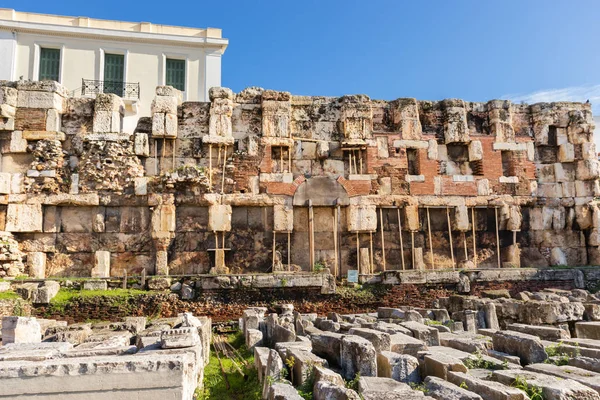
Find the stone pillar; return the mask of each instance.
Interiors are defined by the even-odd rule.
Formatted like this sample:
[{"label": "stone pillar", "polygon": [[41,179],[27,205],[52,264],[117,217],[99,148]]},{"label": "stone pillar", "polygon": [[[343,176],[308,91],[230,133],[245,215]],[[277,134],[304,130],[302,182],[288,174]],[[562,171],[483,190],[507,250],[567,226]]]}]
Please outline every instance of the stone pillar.
[{"label": "stone pillar", "polygon": [[390,103],[394,106],[393,111],[393,122],[396,130],[400,132],[402,140],[421,140],[422,136],[422,128],[419,117],[419,108],[417,100],[413,98],[401,98]]},{"label": "stone pillar", "polygon": [[47,257],[45,252],[30,252],[27,256],[27,260],[28,272],[31,277],[38,279],[46,279],[46,261]]},{"label": "stone pillar", "polygon": [[176,223],[176,209],[173,196],[169,195],[162,199],[163,203],[155,207],[152,215],[151,226],[152,238],[154,239],[155,251],[155,274],[160,275],[169,275],[168,260],[168,249],[175,233]]},{"label": "stone pillar", "polygon": [[345,138],[344,142],[348,144],[357,144],[364,143],[364,140],[372,138],[373,115],[370,98],[365,95],[351,95],[342,97],[338,100],[342,103],[340,120],[341,126],[341,130]]},{"label": "stone pillar", "polygon": [[91,276],[97,278],[103,278],[110,277],[110,251],[95,251],[95,265],[91,272]]},{"label": "stone pillar", "polygon": [[508,100],[492,100],[487,103],[488,115],[490,130],[491,134],[495,136],[497,142],[515,142],[515,135],[512,123],[512,103]]},{"label": "stone pillar", "polygon": [[209,213],[208,230],[213,232],[216,236],[215,259],[215,265],[210,272],[212,274],[228,274],[229,270],[225,264],[225,250],[221,248],[222,240],[219,236],[220,232],[223,236],[225,232],[231,231],[231,224],[232,208],[230,205],[216,204],[209,205]]},{"label": "stone pillar", "polygon": [[209,124],[209,135],[203,138],[203,143],[233,144],[234,140],[232,134],[232,127],[233,99],[233,93],[231,89],[220,87],[212,87],[209,92],[209,96],[211,102]]},{"label": "stone pillar", "polygon": [[404,208],[405,212],[406,220],[406,229],[413,232],[419,230],[420,226],[419,221],[419,211],[418,206],[409,205]]},{"label": "stone pillar", "polygon": [[[173,139],[177,137],[178,124],[177,115],[177,108],[182,102],[182,93],[178,90],[170,86],[158,86],[156,89],[156,95],[151,105],[152,115],[152,138],[171,138]],[[143,146],[143,137],[142,140],[142,148],[139,150],[145,150],[145,146]]]},{"label": "stone pillar", "polygon": [[94,105],[93,128],[91,133],[97,134],[116,133],[121,133],[122,131],[123,118],[125,110],[123,100],[118,96],[114,94],[97,94]]},{"label": "stone pillar", "polygon": [[371,273],[371,269],[370,254],[369,248],[360,248],[359,253],[360,260],[359,265],[359,274],[364,275],[369,274]]},{"label": "stone pillar", "polygon": [[444,121],[443,125],[444,131],[445,143],[466,143],[470,142],[469,131],[467,121],[466,105],[464,101],[459,99],[448,99],[441,102],[443,111]]},{"label": "stone pillar", "polygon": [[464,232],[468,231],[470,226],[469,221],[469,215],[468,208],[464,205],[458,205],[455,210],[455,215],[454,228],[455,230]]},{"label": "stone pillar", "polygon": [[279,92],[271,90],[265,90],[262,94],[262,129],[263,137],[274,137],[287,138],[291,136],[291,94],[288,92]]}]

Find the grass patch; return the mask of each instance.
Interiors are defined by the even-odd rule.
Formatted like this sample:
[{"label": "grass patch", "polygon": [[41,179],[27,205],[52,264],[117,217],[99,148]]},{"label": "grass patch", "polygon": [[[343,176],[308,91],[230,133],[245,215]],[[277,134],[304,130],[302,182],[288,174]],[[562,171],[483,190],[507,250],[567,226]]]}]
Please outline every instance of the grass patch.
[{"label": "grass patch", "polygon": [[336,294],[343,299],[358,303],[371,303],[380,301],[388,290],[382,285],[370,285],[366,284],[353,287],[342,286],[338,285],[336,288]]},{"label": "grass patch", "polygon": [[89,300],[96,298],[101,298],[110,300],[110,306],[126,309],[131,306],[129,300],[134,297],[149,293],[143,290],[129,289],[97,290],[80,290],[65,288],[61,288],[55,297],[51,299],[49,306],[45,313],[50,315],[53,313],[64,313],[72,303]]},{"label": "grass patch", "polygon": [[262,386],[258,379],[258,373],[254,365],[254,360],[253,353],[246,348],[242,331],[228,336],[228,341],[241,355],[247,363],[249,367],[240,366],[245,375],[243,376],[239,373],[231,360],[225,357],[220,356],[226,376],[226,380],[222,373],[219,361],[215,354],[214,349],[211,352],[209,364],[205,367],[204,374],[204,388],[196,390],[195,398],[201,400],[215,400],[219,399],[228,400],[260,400],[262,393]]},{"label": "grass patch", "polygon": [[13,291],[7,291],[3,292],[0,292],[0,300],[10,300],[19,299],[20,297],[18,294]]}]

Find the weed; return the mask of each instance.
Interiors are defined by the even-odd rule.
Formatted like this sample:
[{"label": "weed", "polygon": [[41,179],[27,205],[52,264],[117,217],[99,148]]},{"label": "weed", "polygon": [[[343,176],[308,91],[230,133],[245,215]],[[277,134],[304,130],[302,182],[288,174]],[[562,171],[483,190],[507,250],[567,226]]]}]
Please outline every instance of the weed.
[{"label": "weed", "polygon": [[474,358],[470,357],[463,361],[465,366],[470,369],[481,369],[494,370],[507,369],[508,367],[507,363],[503,363],[500,365],[491,361],[484,359],[481,351],[478,351],[474,354]]},{"label": "weed", "polygon": [[13,291],[7,291],[3,292],[0,292],[0,300],[8,300],[19,299],[20,297],[18,294]]},{"label": "weed", "polygon": [[418,383],[410,382],[409,384],[412,389],[415,390],[420,391],[424,393],[428,393],[428,389],[426,387],[424,383]]},{"label": "weed", "polygon": [[313,265],[313,272],[316,273],[320,273],[326,268],[325,264],[323,264],[320,260]]},{"label": "weed", "polygon": [[517,376],[513,382],[512,386],[525,392],[531,400],[545,400],[543,396],[542,389],[539,387],[534,385],[530,385],[524,377]]},{"label": "weed", "polygon": [[360,376],[360,373],[356,373],[355,377],[351,380],[346,382],[346,387],[353,390],[358,392]]},{"label": "weed", "polygon": [[460,385],[458,386],[463,389],[468,390],[469,388],[465,381],[462,381]]},{"label": "weed", "polygon": [[575,346],[575,351],[566,348],[562,341],[557,344],[548,346],[545,350],[549,358],[544,363],[552,364],[560,366],[568,365],[570,360],[572,356],[576,357],[580,355],[580,351],[578,343]]}]

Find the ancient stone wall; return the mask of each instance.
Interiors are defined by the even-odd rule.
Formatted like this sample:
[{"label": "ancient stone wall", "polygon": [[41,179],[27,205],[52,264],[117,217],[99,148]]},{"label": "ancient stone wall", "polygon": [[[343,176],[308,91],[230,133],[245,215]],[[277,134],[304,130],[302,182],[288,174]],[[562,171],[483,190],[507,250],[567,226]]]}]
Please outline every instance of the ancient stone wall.
[{"label": "ancient stone wall", "polygon": [[[157,87],[151,116],[141,119],[134,135],[122,134],[123,101],[115,95],[100,95],[95,99],[69,97],[65,88],[53,82],[0,82],[0,229],[17,242],[24,267],[29,276],[118,276],[139,274],[144,268],[148,274],[234,273],[309,270],[329,267],[337,276],[358,268],[362,274],[397,269],[540,267],[552,265],[596,265],[600,263],[600,212],[593,198],[599,194],[600,167],[592,138],[593,124],[590,104],[560,102],[528,105],[496,100],[478,104],[452,98],[437,102],[403,99],[380,101],[361,94],[337,98],[294,96],[286,92],[249,88],[235,95],[227,88],[212,88],[208,103],[182,102],[181,93],[170,87]],[[0,269],[0,274],[19,270],[19,260],[9,259],[14,267]]]}]

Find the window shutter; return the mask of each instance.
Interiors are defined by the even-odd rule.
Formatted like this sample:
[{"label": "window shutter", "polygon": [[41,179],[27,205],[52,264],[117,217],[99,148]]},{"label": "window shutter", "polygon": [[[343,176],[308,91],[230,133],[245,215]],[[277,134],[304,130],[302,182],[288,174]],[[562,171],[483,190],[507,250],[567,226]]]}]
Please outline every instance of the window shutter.
[{"label": "window shutter", "polygon": [[167,59],[166,62],[166,72],[165,83],[181,91],[185,91],[185,60]]},{"label": "window shutter", "polygon": [[124,55],[120,54],[105,54],[104,61],[104,93],[112,93],[122,97],[123,96],[124,66]]},{"label": "window shutter", "polygon": [[60,49],[40,48],[39,80],[46,80],[59,81],[60,61]]}]

